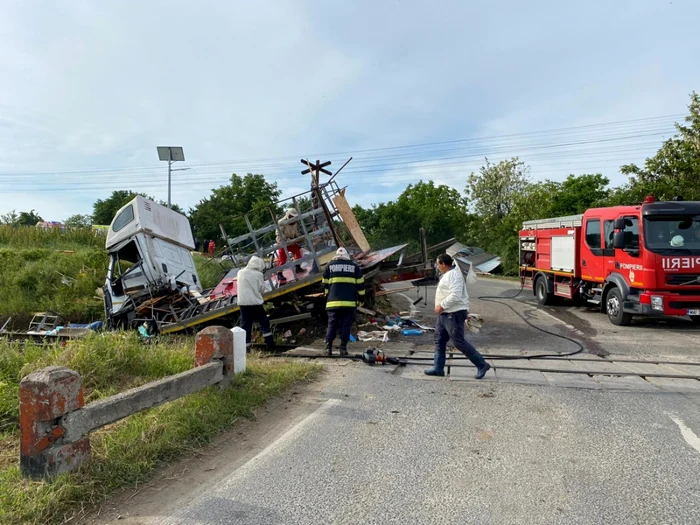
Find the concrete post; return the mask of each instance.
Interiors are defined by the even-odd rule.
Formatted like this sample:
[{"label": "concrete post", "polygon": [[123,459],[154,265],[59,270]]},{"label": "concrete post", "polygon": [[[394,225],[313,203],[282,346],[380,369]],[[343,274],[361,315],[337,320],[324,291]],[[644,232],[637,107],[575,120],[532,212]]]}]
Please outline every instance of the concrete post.
[{"label": "concrete post", "polygon": [[223,361],[223,368],[224,380],[219,384],[222,388],[228,386],[232,381],[234,374],[234,354],[233,335],[229,329],[221,326],[211,326],[205,328],[199,332],[196,337],[196,345],[194,366],[196,367],[204,365],[215,360],[219,360]]},{"label": "concrete post", "polygon": [[240,373],[245,372],[246,368],[247,351],[246,344],[246,334],[245,330],[237,326],[231,329],[233,336],[233,342],[234,346],[233,350],[234,358],[234,374],[237,375]]},{"label": "concrete post", "polygon": [[61,424],[61,417],[84,406],[84,398],[80,375],[75,371],[64,367],[52,366],[33,373],[22,379],[19,386],[20,404],[20,430],[21,434],[20,467],[23,476],[35,479],[44,479],[77,469],[90,452],[90,445],[87,437],[71,443],[63,443],[65,430]]}]

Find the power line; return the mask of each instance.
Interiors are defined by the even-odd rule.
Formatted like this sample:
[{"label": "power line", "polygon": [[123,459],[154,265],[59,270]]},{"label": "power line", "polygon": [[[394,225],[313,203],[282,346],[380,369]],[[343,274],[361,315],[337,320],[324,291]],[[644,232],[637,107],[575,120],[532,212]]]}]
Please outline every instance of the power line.
[{"label": "power line", "polygon": [[[663,116],[586,125],[511,134],[476,137],[447,141],[434,142],[379,148],[364,149],[351,152],[315,153],[307,157],[320,157],[356,155],[363,153],[386,152],[410,149],[423,149],[438,146],[442,147],[484,141],[501,141],[505,139],[535,137],[542,138],[547,135],[556,134],[565,134],[583,130],[593,131],[598,128],[615,127],[615,126],[625,128],[632,124],[648,123],[657,124],[661,121],[670,121],[684,114],[676,114]],[[160,170],[163,166],[155,165],[147,166],[132,166],[109,168],[99,168],[68,170],[44,171],[0,172],[0,176],[13,175],[51,175],[76,174],[93,174],[103,172],[110,172],[140,170]],[[298,162],[298,156],[255,158],[233,160],[210,163],[187,164],[191,167],[207,167],[255,162],[258,164],[250,165],[254,170],[261,166],[265,166],[264,162],[278,161],[285,165],[289,162]],[[658,131],[668,131],[665,127]],[[374,158],[370,156],[366,158]]]}]

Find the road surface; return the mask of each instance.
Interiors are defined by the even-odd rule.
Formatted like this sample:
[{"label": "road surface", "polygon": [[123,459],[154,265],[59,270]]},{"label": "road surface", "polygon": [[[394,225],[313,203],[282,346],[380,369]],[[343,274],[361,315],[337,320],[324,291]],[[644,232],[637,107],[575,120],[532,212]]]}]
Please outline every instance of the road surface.
[{"label": "road surface", "polygon": [[[172,467],[152,484],[106,505],[92,523],[167,524],[460,524],[499,524],[700,523],[700,395],[694,393],[596,390],[489,382],[414,379],[400,369],[344,362],[330,364],[322,381],[273,405],[256,422],[230,432],[203,456]],[[510,303],[513,308],[476,299],[478,295],[506,295],[518,290],[510,283],[482,280],[471,289],[473,309],[485,317],[483,329],[471,339],[481,348],[490,351],[568,350],[575,345],[529,328],[522,318],[583,341],[588,352],[697,359],[698,331],[685,323],[614,328],[604,315],[563,306],[540,310],[526,296]],[[428,315],[431,300],[417,314]],[[418,339],[417,347],[430,342]],[[415,291],[406,295],[415,301]]]}]

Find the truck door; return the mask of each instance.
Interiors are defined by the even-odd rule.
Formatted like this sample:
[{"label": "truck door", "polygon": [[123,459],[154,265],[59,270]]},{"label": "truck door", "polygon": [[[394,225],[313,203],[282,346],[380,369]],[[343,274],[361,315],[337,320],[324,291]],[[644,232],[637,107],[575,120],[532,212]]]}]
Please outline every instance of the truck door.
[{"label": "truck door", "polygon": [[581,274],[583,279],[599,282],[604,282],[605,258],[603,248],[602,221],[600,217],[586,217],[583,227],[584,238],[581,247]]},{"label": "truck door", "polygon": [[626,215],[621,217],[624,221],[624,228],[622,232],[624,236],[624,249],[616,250],[615,257],[615,265],[616,271],[622,274],[627,282],[632,286],[642,287],[643,281],[643,267],[640,255],[639,220],[636,216]]}]

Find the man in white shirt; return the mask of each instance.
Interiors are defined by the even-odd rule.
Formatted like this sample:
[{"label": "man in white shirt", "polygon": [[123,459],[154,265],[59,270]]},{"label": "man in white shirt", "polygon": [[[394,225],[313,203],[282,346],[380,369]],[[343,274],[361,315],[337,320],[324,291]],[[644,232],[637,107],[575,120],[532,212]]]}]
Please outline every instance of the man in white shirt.
[{"label": "man in white shirt", "polygon": [[253,322],[258,322],[263,332],[263,336],[268,349],[274,349],[274,342],[268,318],[263,305],[263,295],[265,291],[264,275],[265,263],[259,256],[252,256],[245,268],[240,270],[237,275],[237,299],[241,314],[241,324],[246,333],[246,349],[250,352]]},{"label": "man in white shirt", "polygon": [[454,260],[447,254],[440,254],[436,261],[441,277],[436,290],[435,301],[435,311],[438,315],[436,323],[434,339],[435,345],[434,366],[424,371],[425,375],[436,376],[445,376],[446,347],[448,340],[452,339],[454,346],[464,354],[477,368],[476,379],[482,379],[491,367],[473,345],[466,340],[464,334],[465,323],[469,308],[469,299],[464,278],[460,269],[453,266]]}]

